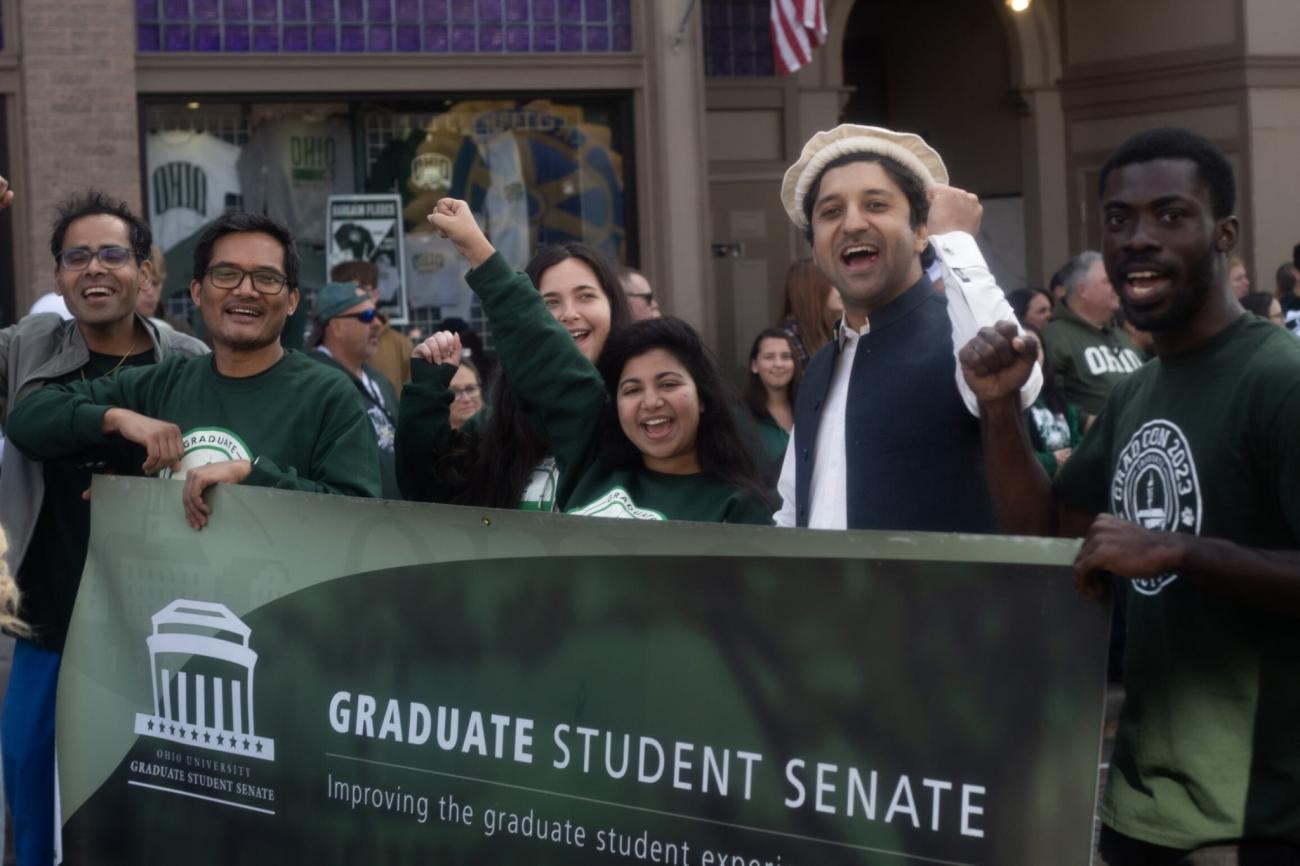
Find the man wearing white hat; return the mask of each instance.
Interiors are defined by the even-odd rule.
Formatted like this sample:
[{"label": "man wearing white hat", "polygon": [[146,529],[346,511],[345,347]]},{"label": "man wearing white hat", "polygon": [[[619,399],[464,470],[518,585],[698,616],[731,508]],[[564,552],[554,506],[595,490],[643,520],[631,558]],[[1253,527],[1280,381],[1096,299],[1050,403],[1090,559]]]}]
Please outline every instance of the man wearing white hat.
[{"label": "man wearing white hat", "polygon": [[[973,241],[981,210],[975,197],[947,186],[948,175],[939,155],[917,135],[846,123],[812,137],[784,178],[781,198],[789,216],[812,244],[814,261],[836,286],[846,308],[833,341],[812,359],[804,375],[796,407],[794,431],[778,485],[784,502],[775,522],[784,526],[986,532],[997,530],[984,479],[977,403],[962,376],[955,352],[983,326],[1015,317]],[[920,261],[928,246],[935,253],[945,291],[938,291]],[[1042,383],[1037,369],[1021,395],[1025,405],[1032,404]]]}]

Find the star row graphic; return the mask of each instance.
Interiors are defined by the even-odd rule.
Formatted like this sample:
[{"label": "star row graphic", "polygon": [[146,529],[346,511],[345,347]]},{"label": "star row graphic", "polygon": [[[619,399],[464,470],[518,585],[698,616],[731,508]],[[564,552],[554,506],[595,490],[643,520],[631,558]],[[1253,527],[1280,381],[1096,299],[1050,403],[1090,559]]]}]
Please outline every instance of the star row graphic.
[{"label": "star row graphic", "polygon": [[137,734],[159,738],[183,744],[190,744],[202,748],[234,754],[242,754],[274,761],[274,741],[268,738],[248,734],[179,723],[172,719],[137,713],[135,730]]}]

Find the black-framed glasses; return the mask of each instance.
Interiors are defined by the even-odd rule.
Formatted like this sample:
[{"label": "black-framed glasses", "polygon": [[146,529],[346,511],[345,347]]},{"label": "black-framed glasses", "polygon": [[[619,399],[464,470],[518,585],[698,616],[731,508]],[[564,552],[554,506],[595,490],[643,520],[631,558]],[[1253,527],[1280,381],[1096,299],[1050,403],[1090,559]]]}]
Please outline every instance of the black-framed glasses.
[{"label": "black-framed glasses", "polygon": [[250,278],[253,288],[259,293],[269,295],[277,294],[284,288],[288,277],[275,271],[265,270],[247,271],[236,266],[220,265],[208,269],[207,274],[214,287],[227,290],[236,289],[242,284],[246,276]]},{"label": "black-framed glasses", "polygon": [[355,313],[347,314],[340,314],[334,318],[351,318],[356,319],[364,324],[369,324],[374,321],[378,314],[375,307]]},{"label": "black-framed glasses", "polygon": [[464,398],[469,399],[477,397],[482,389],[477,385],[472,385],[459,388],[454,387],[450,388],[454,400]]},{"label": "black-framed glasses", "polygon": [[130,249],[121,246],[111,245],[94,250],[83,247],[70,248],[60,251],[57,257],[61,266],[68,270],[78,271],[86,269],[92,260],[96,258],[108,269],[117,269],[122,267],[135,256]]}]

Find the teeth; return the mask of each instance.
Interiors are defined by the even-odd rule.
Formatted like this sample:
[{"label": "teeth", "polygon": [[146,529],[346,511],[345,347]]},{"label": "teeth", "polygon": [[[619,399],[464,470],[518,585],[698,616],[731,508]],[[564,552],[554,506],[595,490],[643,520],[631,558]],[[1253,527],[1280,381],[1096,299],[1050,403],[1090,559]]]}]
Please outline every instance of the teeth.
[{"label": "teeth", "polygon": [[654,427],[662,425],[668,423],[668,419],[653,419],[645,422],[645,426],[650,427]]},{"label": "teeth", "polygon": [[1159,277],[1159,273],[1152,271],[1136,271],[1128,273],[1128,279],[1132,280],[1137,279],[1155,279]]},{"label": "teeth", "polygon": [[112,293],[110,289],[102,287],[90,287],[83,291],[83,296],[89,297],[92,296],[100,296],[109,295]]},{"label": "teeth", "polygon": [[859,253],[874,254],[879,250],[871,245],[855,245],[846,248],[843,252],[845,256]]}]

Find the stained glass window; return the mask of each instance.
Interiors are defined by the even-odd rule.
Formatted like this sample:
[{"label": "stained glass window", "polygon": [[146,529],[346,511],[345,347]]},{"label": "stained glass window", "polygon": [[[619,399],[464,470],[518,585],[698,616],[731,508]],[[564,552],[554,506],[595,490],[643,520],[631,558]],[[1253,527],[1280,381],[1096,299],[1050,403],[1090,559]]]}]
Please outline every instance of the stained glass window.
[{"label": "stained glass window", "polygon": [[552,53],[557,52],[600,53],[632,51],[631,0],[136,0],[137,42],[139,52],[233,52],[290,53],[301,52]]},{"label": "stained glass window", "polygon": [[704,33],[705,75],[712,77],[753,77],[774,75],[774,60],[769,21],[771,0],[705,0],[703,25]]}]

